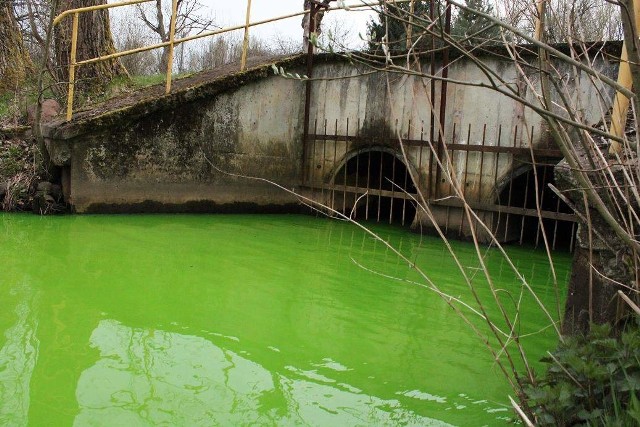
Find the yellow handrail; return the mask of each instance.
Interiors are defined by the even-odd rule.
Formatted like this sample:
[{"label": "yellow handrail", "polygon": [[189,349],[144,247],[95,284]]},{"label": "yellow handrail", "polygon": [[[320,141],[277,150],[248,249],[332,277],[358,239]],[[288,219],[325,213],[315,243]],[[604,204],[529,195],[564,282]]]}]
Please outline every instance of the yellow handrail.
[{"label": "yellow handrail", "polygon": [[[630,99],[622,93],[618,91],[616,94],[611,115],[611,122],[609,132],[612,136],[620,138],[624,136],[626,125],[628,112],[630,104]],[[623,44],[618,77],[618,83],[625,88],[631,89],[633,85],[631,70],[626,42]],[[640,0],[634,0],[633,4],[635,16],[634,19],[636,28],[640,28]],[[611,138],[610,142],[609,153],[613,155],[620,153],[623,145]]]},{"label": "yellow handrail", "polygon": [[252,4],[251,0],[247,0],[246,18],[245,23],[245,28],[243,44],[243,48],[241,62],[241,71],[244,71],[246,64],[247,54],[249,43],[249,34],[250,22],[251,4]]}]

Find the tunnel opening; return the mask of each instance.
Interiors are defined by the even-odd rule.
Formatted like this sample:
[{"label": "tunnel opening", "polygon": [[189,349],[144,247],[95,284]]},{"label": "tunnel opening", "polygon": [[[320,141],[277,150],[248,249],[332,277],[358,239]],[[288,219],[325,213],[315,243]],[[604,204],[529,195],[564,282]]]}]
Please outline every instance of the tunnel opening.
[{"label": "tunnel opening", "polygon": [[[575,222],[568,219],[573,213],[570,207],[565,203],[550,189],[548,184],[555,184],[553,165],[540,165],[513,176],[498,197],[497,205],[526,209],[525,214],[501,213],[499,220],[499,233],[504,233],[503,240],[538,247],[544,247],[543,228],[546,234],[549,246],[553,249],[572,251],[574,242],[576,229]],[[539,219],[536,213],[538,201],[543,215],[542,221]]]},{"label": "tunnel opening", "polygon": [[347,214],[353,213],[354,219],[362,221],[386,222],[392,224],[411,225],[416,215],[415,203],[408,195],[415,195],[417,190],[408,169],[402,160],[393,154],[383,150],[369,150],[357,154],[349,159],[336,173],[333,180],[334,188],[344,187],[342,204]]}]

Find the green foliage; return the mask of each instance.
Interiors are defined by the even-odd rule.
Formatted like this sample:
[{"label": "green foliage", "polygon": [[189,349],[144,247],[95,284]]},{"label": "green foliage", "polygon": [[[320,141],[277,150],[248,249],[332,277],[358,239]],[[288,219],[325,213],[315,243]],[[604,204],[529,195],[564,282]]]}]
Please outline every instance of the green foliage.
[{"label": "green foliage", "polygon": [[[500,34],[500,29],[489,20],[473,12],[461,9],[452,27],[452,35],[462,43],[469,45],[478,45],[482,43],[494,43],[499,40]],[[493,6],[485,0],[466,0],[467,6],[477,11],[490,15],[494,15]]]},{"label": "green foliage", "polygon": [[418,50],[430,50],[433,37],[430,33],[439,33],[444,26],[445,17],[443,8],[439,1],[435,2],[436,6],[432,16],[436,24],[432,26],[430,1],[416,0],[413,13],[410,14],[410,3],[388,4],[386,12],[382,9],[378,12],[378,16],[367,24],[367,31],[370,39],[369,50],[380,52],[383,40],[385,40],[391,52],[398,53],[407,50],[407,35],[411,20],[411,44]]},{"label": "green foliage", "polygon": [[539,425],[568,426],[588,426],[597,425],[618,426],[640,425],[640,323],[630,327],[619,336],[615,337],[609,325],[593,325],[587,336],[568,337],[551,356],[542,361],[548,363],[548,370],[542,378],[538,379],[535,385],[529,383],[524,386],[525,397]]},{"label": "green foliage", "polygon": [[9,178],[15,175],[23,169],[23,151],[17,146],[6,143],[7,147],[0,146],[0,179]]},{"label": "green foliage", "polygon": [[[414,23],[411,33],[411,43],[418,50],[427,50],[433,47],[439,48],[445,43],[438,37],[445,25],[445,11],[444,2],[436,0],[432,22],[430,10],[431,1],[418,0],[415,2],[413,15],[410,14],[410,3],[402,3],[395,5],[388,5],[388,11],[380,10],[377,17],[368,23],[369,47],[371,51],[379,51],[384,36],[388,34],[387,40],[390,51],[394,53],[399,53],[407,50],[407,35],[410,21]],[[492,25],[491,21],[471,11],[460,10],[452,14],[451,31],[451,36],[466,45],[475,45],[488,42],[497,41],[500,35],[499,27]],[[467,5],[477,11],[494,16],[493,7],[488,0],[467,0]],[[434,20],[435,24],[431,25]]]},{"label": "green foliage", "polygon": [[4,94],[0,94],[0,119],[4,118],[4,117],[8,116],[11,108],[11,103],[13,99],[12,95],[8,93],[2,93]]}]

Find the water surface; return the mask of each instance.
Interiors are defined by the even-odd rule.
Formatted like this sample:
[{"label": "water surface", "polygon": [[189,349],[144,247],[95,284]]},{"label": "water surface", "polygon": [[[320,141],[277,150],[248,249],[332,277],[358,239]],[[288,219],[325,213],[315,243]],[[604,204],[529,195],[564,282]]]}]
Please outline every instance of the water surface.
[{"label": "water surface", "polygon": [[[436,293],[421,286],[426,282],[382,245],[351,224],[304,216],[183,215],[37,217],[29,215],[1,215],[0,220],[0,425],[144,426],[149,425],[496,425],[505,424],[513,416],[508,405],[509,385],[473,330]],[[443,291],[478,307],[442,241],[386,226],[375,226],[376,230],[425,271]],[[501,299],[511,307],[521,304],[518,329],[524,334],[545,328],[549,322],[503,259],[492,249],[486,258]],[[555,308],[550,268],[543,252],[510,247],[514,261],[551,310]],[[470,243],[453,244],[484,301],[491,296]],[[556,342],[551,328],[522,340],[535,360]],[[569,256],[558,254],[556,268],[563,288],[568,276]],[[465,310],[475,326],[487,331],[481,319]],[[499,317],[494,304],[488,303],[491,316]]]}]

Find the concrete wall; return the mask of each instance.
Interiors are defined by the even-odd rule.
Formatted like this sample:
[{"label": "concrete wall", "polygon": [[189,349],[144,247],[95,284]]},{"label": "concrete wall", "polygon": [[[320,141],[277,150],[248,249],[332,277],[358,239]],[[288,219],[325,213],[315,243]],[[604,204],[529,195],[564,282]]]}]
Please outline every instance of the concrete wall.
[{"label": "concrete wall", "polygon": [[[81,114],[69,124],[54,123],[44,130],[53,161],[64,169],[65,193],[77,212],[120,211],[208,211],[256,209],[265,210],[295,205],[297,199],[265,182],[228,175],[235,174],[268,179],[289,188],[298,188],[304,175],[308,182],[329,183],[336,172],[356,151],[372,147],[384,147],[398,152],[398,144],[382,136],[399,133],[405,139],[427,139],[431,110],[440,108],[440,82],[436,83],[436,99],[430,100],[428,79],[398,74],[362,73],[362,68],[337,59],[319,58],[314,71],[313,96],[311,106],[311,133],[359,136],[357,140],[329,142],[316,141],[309,144],[305,171],[303,165],[304,82],[271,75],[270,66],[255,68],[239,77],[229,76],[191,86],[187,83],[170,95],[121,108],[115,112]],[[532,139],[534,147],[548,140],[541,118],[530,110],[488,88],[450,83],[447,90],[447,120],[443,130],[444,140],[451,143],[479,144],[484,123],[486,145],[495,145],[500,126],[508,134],[517,126],[521,129],[537,129]],[[459,180],[464,178],[464,164],[472,166],[466,174],[466,192],[480,201],[494,200],[497,192],[496,182],[504,182],[513,166],[510,155],[486,154],[482,181],[479,176],[479,153],[458,153],[453,160],[453,173]],[[600,112],[597,92],[586,75],[564,82],[582,103],[579,108],[586,118],[595,120]],[[430,178],[428,150],[408,147],[409,167],[418,174],[417,186],[427,193]],[[487,83],[487,79],[473,62],[457,58],[450,65],[450,79],[475,83]],[[489,57],[483,59],[500,74],[504,84],[523,91],[525,86],[510,61]],[[303,73],[303,61],[297,60],[284,64],[288,71]],[[600,65],[610,76],[615,74],[616,65],[602,61]],[[440,183],[439,194],[446,195],[451,191],[448,183]],[[502,144],[513,143],[513,138],[503,138]],[[471,123],[473,130],[469,138],[466,130]],[[530,140],[524,136],[522,143],[528,146]]]}]

